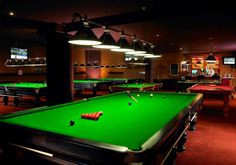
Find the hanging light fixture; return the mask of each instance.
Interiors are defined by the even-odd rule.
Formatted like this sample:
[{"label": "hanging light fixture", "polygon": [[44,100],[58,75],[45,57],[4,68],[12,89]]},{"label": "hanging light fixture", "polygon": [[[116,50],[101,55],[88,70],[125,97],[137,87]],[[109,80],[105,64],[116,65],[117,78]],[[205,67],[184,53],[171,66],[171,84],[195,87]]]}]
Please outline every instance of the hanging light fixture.
[{"label": "hanging light fixture", "polygon": [[151,45],[149,52],[148,53],[150,54],[145,55],[144,58],[157,58],[161,57],[160,53],[159,53],[154,45]]},{"label": "hanging light fixture", "polygon": [[142,49],[145,50],[145,53],[137,54],[134,55],[137,56],[145,56],[143,57],[148,56],[153,56],[154,55],[151,49],[151,45],[147,44],[149,43],[143,42]]},{"label": "hanging light fixture", "polygon": [[97,37],[94,33],[90,28],[89,25],[89,21],[88,23],[87,18],[85,15],[85,18],[80,17],[83,25],[82,25],[81,29],[78,30],[74,36],[74,37],[68,42],[72,44],[88,46],[97,45],[101,44],[101,40],[100,42]]},{"label": "hanging light fixture", "polygon": [[134,35],[133,38],[131,45],[131,48],[135,51],[130,51],[125,53],[128,54],[132,55],[133,53],[133,55],[136,54],[141,54],[146,53],[146,52],[140,44],[136,37],[136,35]]},{"label": "hanging light fixture", "polygon": [[120,47],[117,45],[116,46],[116,42],[110,33],[110,31],[106,26],[104,32],[102,35],[99,39],[101,42],[101,44],[99,45],[93,45],[94,48],[109,49],[116,49]]},{"label": "hanging light fixture", "polygon": [[120,48],[115,49],[111,49],[111,51],[120,52],[127,52],[134,51],[131,47],[129,43],[125,37],[124,30],[122,29],[121,35],[119,40],[118,40],[117,44]]},{"label": "hanging light fixture", "polygon": [[212,51],[211,50],[208,56],[205,60],[206,62],[211,63],[215,63],[216,62],[216,58],[214,56]]},{"label": "hanging light fixture", "polygon": [[[208,56],[205,60],[206,62],[211,63],[215,63],[216,61],[216,59],[213,54],[213,48],[214,42],[210,42],[211,46],[211,48]],[[213,38],[209,38],[209,40],[213,40]]]}]

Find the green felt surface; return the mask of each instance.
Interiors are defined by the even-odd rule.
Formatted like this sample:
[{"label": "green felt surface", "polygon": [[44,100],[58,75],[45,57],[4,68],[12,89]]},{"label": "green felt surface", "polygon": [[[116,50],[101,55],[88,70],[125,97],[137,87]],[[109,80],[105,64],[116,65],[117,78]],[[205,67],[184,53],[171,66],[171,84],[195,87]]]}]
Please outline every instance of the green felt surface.
[{"label": "green felt surface", "polygon": [[100,80],[94,80],[96,79],[92,80],[93,79],[90,80],[82,79],[80,80],[74,80],[74,83],[96,83],[103,82]]},{"label": "green felt surface", "polygon": [[47,84],[45,83],[38,83],[34,82],[36,83],[32,82],[22,82],[18,83],[0,83],[0,86],[8,87],[12,87],[27,88],[43,88],[47,87]]},{"label": "green felt surface", "polygon": [[[17,113],[9,116],[0,117],[0,122],[6,122],[32,128],[44,131],[47,131],[72,137],[78,138],[127,147],[132,150],[140,150],[142,145],[153,135],[162,128],[189,105],[193,102],[197,95],[193,93],[180,94],[176,93],[134,92],[130,93],[138,100],[138,104],[128,96],[126,92],[120,92],[118,93],[92,98],[85,101],[83,100],[66,104],[43,108],[34,109]],[[103,114],[98,121],[90,120],[81,118],[81,114],[86,113],[98,112],[103,110]],[[71,120],[75,121],[75,126],[68,126]],[[153,94],[152,98],[149,94]]]}]

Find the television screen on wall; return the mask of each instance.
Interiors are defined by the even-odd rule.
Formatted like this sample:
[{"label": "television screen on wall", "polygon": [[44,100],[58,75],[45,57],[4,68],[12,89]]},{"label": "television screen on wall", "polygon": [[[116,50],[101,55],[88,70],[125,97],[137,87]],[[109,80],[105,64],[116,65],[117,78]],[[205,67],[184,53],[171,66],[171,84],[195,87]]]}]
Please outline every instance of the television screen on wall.
[{"label": "television screen on wall", "polygon": [[236,60],[235,57],[223,57],[223,64],[228,65],[232,65],[236,64]]},{"label": "television screen on wall", "polygon": [[25,59],[29,58],[27,57],[28,55],[28,51],[29,50],[20,48],[12,47],[10,49],[10,53],[11,59]]}]

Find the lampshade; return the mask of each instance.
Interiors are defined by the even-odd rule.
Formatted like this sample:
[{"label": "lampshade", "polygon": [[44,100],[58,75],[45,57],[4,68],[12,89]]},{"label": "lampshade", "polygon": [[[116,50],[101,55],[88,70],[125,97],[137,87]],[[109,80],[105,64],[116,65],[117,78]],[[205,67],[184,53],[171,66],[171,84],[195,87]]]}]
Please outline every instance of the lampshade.
[{"label": "lampshade", "polygon": [[144,56],[144,58],[158,58],[163,56],[160,55],[146,55],[148,56]]},{"label": "lampshade", "polygon": [[134,51],[125,52],[128,54],[142,54],[147,52],[143,49],[143,46],[141,46],[138,40],[137,41],[135,34],[132,41],[131,47]]},{"label": "lampshade", "polygon": [[117,43],[117,44],[120,48],[115,49],[111,49],[111,51],[120,52],[127,52],[134,51],[131,47],[129,43],[125,37],[124,32],[123,30],[122,30],[120,38]]},{"label": "lampshade", "polygon": [[148,58],[157,58],[161,57],[160,53],[157,48],[156,46],[152,45],[150,46],[149,55],[146,55],[143,57]]},{"label": "lampshade", "polygon": [[118,64],[117,63],[116,68],[121,68],[121,66],[122,65]]},{"label": "lampshade", "polygon": [[82,28],[78,30],[74,36],[69,42],[69,43],[79,45],[86,45],[90,46],[93,45],[97,45],[101,44],[101,43],[96,36],[92,30],[90,29],[88,21],[83,20],[83,24]]},{"label": "lampshade", "polygon": [[143,48],[144,51],[145,49],[145,53],[137,54],[134,55],[136,56],[145,56],[143,57],[148,56],[153,56],[154,54],[151,46],[148,44],[144,42],[142,46]]},{"label": "lampshade", "polygon": [[86,65],[86,67],[91,67],[92,66],[90,62],[89,61]]},{"label": "lampshade", "polygon": [[95,62],[93,65],[94,68],[99,68],[100,66]]},{"label": "lampshade", "polygon": [[120,47],[116,45],[116,42],[110,33],[110,30],[106,28],[104,31],[104,32],[100,38],[98,39],[102,42],[101,43],[100,45],[95,45],[92,47],[96,48],[107,49],[113,49],[118,48]]},{"label": "lampshade", "polygon": [[213,55],[212,50],[209,55],[205,60],[205,61],[209,63],[213,63],[216,62],[216,59]]}]

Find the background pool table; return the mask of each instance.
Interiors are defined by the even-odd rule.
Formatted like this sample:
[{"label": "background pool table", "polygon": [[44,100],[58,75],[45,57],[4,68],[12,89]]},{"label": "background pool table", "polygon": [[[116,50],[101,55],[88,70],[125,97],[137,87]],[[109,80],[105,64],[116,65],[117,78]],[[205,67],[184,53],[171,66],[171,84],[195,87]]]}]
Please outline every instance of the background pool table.
[{"label": "background pool table", "polygon": [[226,118],[229,114],[229,100],[232,95],[233,92],[235,92],[235,90],[233,86],[227,86],[217,85],[213,84],[205,85],[196,84],[191,87],[187,88],[187,91],[193,93],[200,93],[204,94],[204,99],[219,99],[223,101],[224,102],[223,109],[224,115]]},{"label": "background pool table", "polygon": [[131,83],[143,82],[143,80],[142,79],[132,78],[102,78],[99,80],[108,81],[113,81],[113,82],[114,85],[118,84],[122,84]]},{"label": "background pool table", "polygon": [[111,91],[123,91],[128,90],[143,91],[157,91],[164,85],[161,83],[128,83],[126,84],[114,85],[110,87],[111,89]]},{"label": "background pool table", "polygon": [[[189,120],[201,106],[202,100],[202,94],[189,94],[145,92],[119,92],[117,93],[88,99],[55,106],[33,109],[8,115],[0,116],[0,143],[3,149],[11,146],[32,151],[43,151],[51,154],[52,159],[56,157],[72,161],[84,161],[96,164],[105,164],[142,163],[147,163],[153,159],[153,155],[160,157],[162,162],[167,157],[171,157],[170,154],[175,145],[180,151],[185,141],[185,138],[181,138],[185,133],[189,125]],[[81,119],[81,114],[88,113],[98,112],[101,110],[103,113],[98,120]],[[70,125],[71,121],[75,121],[74,125]]]},{"label": "background pool table", "polygon": [[177,81],[176,84],[176,92],[186,92],[187,88],[188,88],[196,84],[205,85],[211,85],[209,84],[215,85],[219,85],[222,83],[219,81],[198,81],[194,80],[196,81],[191,80],[187,80],[185,81]]},{"label": "background pool table", "polygon": [[35,97],[35,103],[36,105],[40,105],[40,97],[42,96],[46,96],[46,92],[47,84],[43,82],[42,83],[38,82],[21,82],[17,83],[0,83],[0,95],[4,97],[3,98],[4,105],[7,105],[8,103],[8,98],[10,97],[14,97],[14,104],[17,106],[19,102],[19,97],[29,95]]},{"label": "background pool table", "polygon": [[97,95],[97,93],[95,93],[103,87],[107,87],[108,90],[110,85],[111,86],[114,83],[110,80],[106,80],[96,79],[82,79],[80,80],[74,80],[74,88],[78,93],[76,94],[81,94],[83,90],[88,89],[92,91],[92,95],[95,96]]}]

